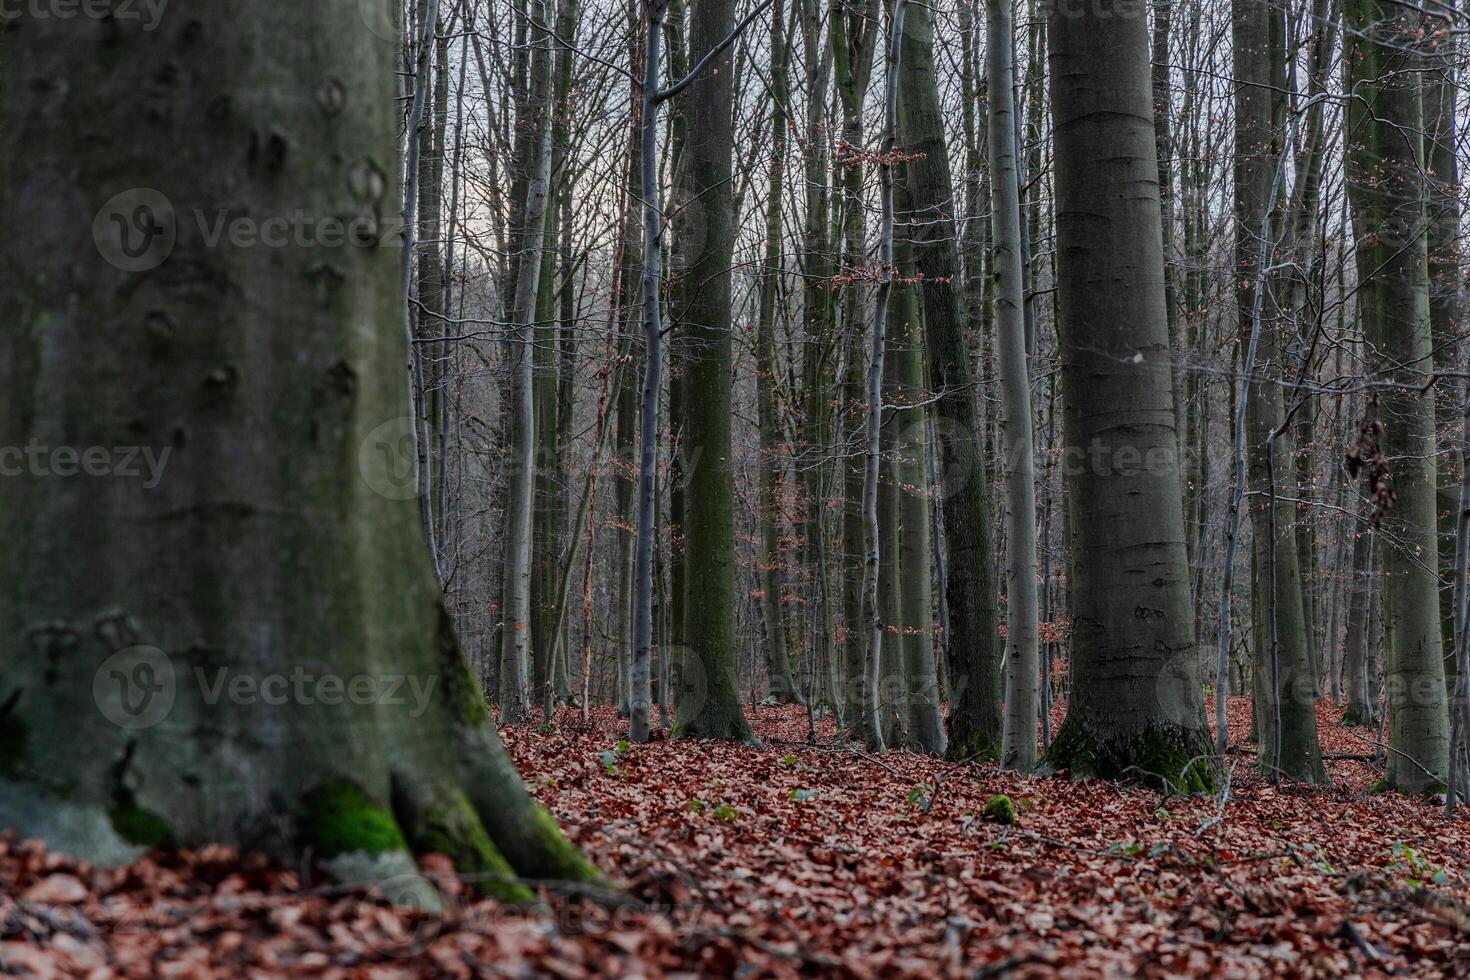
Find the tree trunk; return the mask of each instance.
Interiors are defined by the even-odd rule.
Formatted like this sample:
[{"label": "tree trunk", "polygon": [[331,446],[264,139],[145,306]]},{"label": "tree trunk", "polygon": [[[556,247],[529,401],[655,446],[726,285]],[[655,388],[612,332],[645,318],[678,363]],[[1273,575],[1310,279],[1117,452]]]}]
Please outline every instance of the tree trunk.
[{"label": "tree trunk", "polygon": [[1014,114],[1014,45],[1011,0],[988,0],[989,153],[992,189],[992,248],[996,295],[996,331],[1005,435],[1004,460],[1007,481],[1006,516],[1007,674],[1003,766],[1026,771],[1036,764],[1036,719],[1038,708],[1038,611],[1036,581],[1036,523],[1033,426],[1023,310],[1025,304],[1021,257],[1021,225]]},{"label": "tree trunk", "polygon": [[[948,722],[948,754],[951,758],[998,757],[1002,738],[1000,657],[997,604],[983,446],[985,426],[975,403],[967,325],[960,303],[963,276],[954,217],[955,198],[944,137],[945,116],[939,101],[935,64],[933,10],[924,3],[908,9],[901,53],[905,63],[901,123],[905,152],[915,157],[906,163],[914,222],[913,239],[917,271],[924,277],[920,289],[936,434],[939,441],[950,627],[949,645],[955,673]],[[978,324],[978,310],[970,310],[971,324]]]},{"label": "tree trunk", "polygon": [[760,506],[757,514],[761,536],[762,609],[765,621],[767,662],[770,697],[783,704],[803,703],[791,674],[782,596],[782,554],[780,543],[782,519],[781,464],[781,434],[776,402],[777,373],[775,339],[779,281],[782,264],[782,202],[787,141],[787,47],[784,35],[784,0],[775,0],[771,14],[770,64],[771,80],[771,166],[765,228],[765,266],[761,274],[760,306],[758,313],[756,388],[760,445]]},{"label": "tree trunk", "polygon": [[1082,10],[1054,8],[1048,23],[1057,199],[1058,298],[1066,445],[1075,473],[1068,479],[1072,502],[1074,665],[1069,713],[1046,758],[1055,767],[1199,789],[1210,785],[1208,730],[1204,722],[1190,599],[1166,315],[1146,11],[1137,5],[1105,0]]},{"label": "tree trunk", "polygon": [[[507,878],[595,880],[596,873],[520,786],[455,636],[425,549],[416,501],[398,493],[410,450],[404,432],[406,339],[398,329],[398,250],[379,239],[395,212],[395,50],[361,29],[354,0],[325,0],[291,7],[231,3],[145,31],[134,22],[20,18],[5,33],[0,209],[10,227],[86,228],[100,208],[120,218],[84,251],[69,233],[5,239],[0,430],[5,445],[152,446],[166,465],[151,488],[123,479],[70,481],[30,474],[9,482],[0,527],[0,563],[12,588],[0,614],[6,636],[30,638],[0,652],[0,825],[95,862],[120,863],[166,840],[192,849],[211,843],[321,859],[342,878],[364,882],[415,872],[411,852],[447,851],[459,870]],[[211,247],[196,218],[289,216],[299,210],[325,221],[352,218],[341,246]],[[179,62],[178,85],[151,82],[162,57]],[[513,882],[483,886],[504,898],[529,900],[533,893]],[[227,118],[199,126],[201,99],[223,105]],[[258,152],[242,157],[241,134],[262,133]],[[96,154],[97,134],[111,134],[116,153]],[[102,205],[119,187],[149,190]]]},{"label": "tree trunk", "polygon": [[[731,48],[725,48],[702,70],[688,91],[686,139],[681,177],[687,197],[675,226],[676,313],[689,355],[684,374],[683,436],[694,463],[684,472],[685,622],[698,625],[685,634],[684,665],[677,693],[676,728],[683,734],[744,739],[752,737],[741,708],[737,682],[737,599],[734,542],[734,483],[731,441],[733,363],[731,283],[734,238],[732,173],[734,68]],[[702,57],[726,39],[733,27],[734,0],[697,0],[691,5],[690,50]]]},{"label": "tree trunk", "polygon": [[[533,101],[540,107],[523,217],[526,227],[523,254],[517,265],[514,354],[510,399],[514,420],[512,452],[506,510],[506,553],[500,685],[497,699],[502,723],[518,723],[526,720],[529,694],[528,674],[531,645],[530,577],[537,446],[537,419],[534,380],[537,305],[552,157],[550,36],[538,44],[532,60]],[[539,21],[546,24],[545,0],[534,0]]]},{"label": "tree trunk", "polygon": [[1261,766],[1273,781],[1280,777],[1307,782],[1325,782],[1316,732],[1315,687],[1305,616],[1299,552],[1293,529],[1299,515],[1292,499],[1297,484],[1292,430],[1286,423],[1283,388],[1288,373],[1283,321],[1268,310],[1263,294],[1275,277],[1261,263],[1270,262],[1283,232],[1278,202],[1285,159],[1275,118],[1285,80],[1285,41],[1279,15],[1248,0],[1237,0],[1232,9],[1233,64],[1238,83],[1235,94],[1235,208],[1237,305],[1240,311],[1241,349],[1256,353],[1246,364],[1246,448],[1251,489],[1252,555],[1261,605],[1252,609],[1258,626],[1256,685],[1265,700],[1257,701]]},{"label": "tree trunk", "polygon": [[1389,700],[1390,748],[1385,786],[1416,793],[1442,783],[1448,764],[1448,725],[1437,573],[1434,402],[1421,393],[1432,361],[1421,133],[1423,124],[1420,73],[1424,62],[1415,52],[1423,18],[1416,12],[1374,0],[1348,0],[1345,9],[1348,80],[1357,97],[1347,104],[1348,190],[1353,209],[1366,335],[1376,342],[1377,374],[1392,384],[1380,397],[1381,448],[1396,497],[1383,517],[1384,620],[1390,640],[1386,686]]}]

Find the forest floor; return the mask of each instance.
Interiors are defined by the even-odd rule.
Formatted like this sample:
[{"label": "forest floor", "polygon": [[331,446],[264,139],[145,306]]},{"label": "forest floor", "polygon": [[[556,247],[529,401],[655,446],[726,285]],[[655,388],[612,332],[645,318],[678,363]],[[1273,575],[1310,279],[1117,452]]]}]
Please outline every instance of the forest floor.
[{"label": "forest floor", "polygon": [[[818,725],[818,746],[806,745],[806,713],[791,707],[754,710],[761,748],[685,739],[627,746],[612,711],[595,711],[588,725],[569,710],[549,734],[533,727],[501,732],[529,787],[632,901],[609,910],[547,885],[548,910],[514,910],[475,897],[441,859],[427,858],[423,869],[449,896],[441,918],[395,911],[365,892],[304,880],[300,873],[221,849],[153,856],[119,871],[93,870],[0,835],[0,974],[47,976],[329,976],[892,976],[1437,975],[1470,973],[1470,817],[1447,821],[1434,801],[1368,793],[1381,770],[1360,759],[1329,760],[1330,788],[1270,786],[1247,754],[1233,754],[1228,798],[1175,796],[1096,781],[1019,777],[987,764],[958,765],[902,752],[873,756],[836,743],[830,720]],[[1371,754],[1376,731],[1344,728],[1325,702],[1318,710],[1324,754]],[[1231,746],[1247,751],[1248,699],[1230,700]],[[1019,812],[1012,827],[989,822],[982,814],[994,794],[1009,795]]]}]

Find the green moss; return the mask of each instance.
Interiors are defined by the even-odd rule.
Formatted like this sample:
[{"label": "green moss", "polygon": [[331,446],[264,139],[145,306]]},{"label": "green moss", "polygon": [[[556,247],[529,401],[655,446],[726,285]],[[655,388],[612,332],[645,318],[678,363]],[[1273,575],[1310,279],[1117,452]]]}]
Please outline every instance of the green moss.
[{"label": "green moss", "polygon": [[417,854],[440,853],[451,859],[457,872],[469,876],[480,893],[507,903],[518,904],[534,901],[535,895],[530,889],[517,882],[514,870],[493,843],[465,794],[455,785],[439,782],[431,783],[395,778],[394,806],[405,835]]},{"label": "green moss", "polygon": [[389,812],[371,801],[358,787],[347,781],[334,781],[319,786],[304,797],[301,825],[304,843],[314,847],[319,858],[330,858],[340,854],[358,852],[373,854],[396,850],[408,851],[407,844],[397,823]]},{"label": "green moss", "polygon": [[1045,758],[1045,762],[1056,769],[1068,769],[1075,775],[1134,782],[1182,793],[1212,792],[1214,788],[1214,775],[1209,762],[1209,746],[1196,735],[1176,726],[1154,725],[1138,735],[1109,742],[1100,741],[1084,727],[1078,716],[1069,714]]},{"label": "green moss", "polygon": [[971,760],[1000,761],[1000,745],[981,735],[977,734],[963,741],[951,741],[946,750],[945,757],[947,761],[956,762]]},{"label": "green moss", "polygon": [[170,846],[175,842],[169,824],[154,813],[129,801],[108,810],[113,828],[126,841],[151,849]]},{"label": "green moss", "polygon": [[551,815],[538,805],[533,804],[533,819],[537,833],[542,839],[544,858],[554,877],[564,880],[600,884],[604,881],[602,873],[569,842]]},{"label": "green moss", "polygon": [[489,720],[490,713],[482,690],[472,668],[462,653],[450,615],[441,602],[439,609],[439,636],[438,643],[443,695],[451,718],[466,727],[478,727]]},{"label": "green moss", "polygon": [[990,797],[983,808],[982,815],[987,821],[1004,825],[1014,825],[1017,820],[1017,813],[1014,803],[1008,795],[998,794]]}]

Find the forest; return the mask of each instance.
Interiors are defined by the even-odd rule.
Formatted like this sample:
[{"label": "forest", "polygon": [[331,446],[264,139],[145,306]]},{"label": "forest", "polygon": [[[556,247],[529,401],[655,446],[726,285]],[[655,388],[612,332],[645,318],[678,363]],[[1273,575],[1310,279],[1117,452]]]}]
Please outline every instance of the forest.
[{"label": "forest", "polygon": [[1464,200],[1470,13],[1438,0],[0,0],[0,717],[0,977],[640,977],[1450,976],[1470,973],[1470,366]]}]

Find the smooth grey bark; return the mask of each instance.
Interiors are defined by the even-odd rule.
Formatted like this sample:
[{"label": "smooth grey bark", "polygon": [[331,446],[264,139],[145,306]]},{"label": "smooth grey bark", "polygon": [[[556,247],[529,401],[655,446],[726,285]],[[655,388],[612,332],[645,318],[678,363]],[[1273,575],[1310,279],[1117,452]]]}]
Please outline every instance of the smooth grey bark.
[{"label": "smooth grey bark", "polygon": [[765,265],[761,277],[756,345],[756,392],[761,459],[759,463],[762,607],[765,622],[767,671],[771,698],[781,703],[803,703],[791,674],[786,623],[782,599],[782,558],[780,539],[782,518],[780,449],[782,441],[776,403],[777,373],[775,340],[779,280],[782,269],[781,235],[788,119],[787,44],[784,32],[785,8],[783,0],[775,0],[771,15],[770,60],[771,98],[771,157],[765,228]]},{"label": "smooth grey bark", "polygon": [[1055,160],[1059,326],[1066,445],[1076,470],[1069,478],[1072,523],[1074,646],[1072,692],[1067,718],[1045,758],[1058,768],[1200,789],[1209,785],[1209,734],[1204,722],[1190,596],[1167,328],[1146,12],[1140,5],[1106,0],[1083,8],[1053,9],[1048,21]]},{"label": "smooth grey bark", "polygon": [[1285,325],[1265,295],[1278,278],[1266,268],[1283,235],[1283,209],[1278,208],[1285,155],[1276,116],[1283,107],[1285,41],[1280,17],[1248,0],[1237,0],[1232,7],[1233,70],[1235,77],[1235,257],[1241,347],[1256,354],[1245,362],[1246,453],[1251,490],[1252,554],[1262,604],[1252,608],[1257,629],[1256,689],[1265,700],[1257,705],[1261,766],[1271,780],[1326,781],[1317,740],[1315,705],[1316,676],[1311,666],[1299,552],[1293,528],[1297,523],[1293,434],[1285,413],[1283,387],[1288,375]]},{"label": "smooth grey bark", "polygon": [[702,56],[685,77],[658,94],[662,100],[688,88],[687,125],[679,179],[688,197],[675,219],[675,307],[687,354],[680,419],[689,451],[698,453],[697,463],[686,470],[683,502],[685,631],[682,670],[676,694],[676,730],[682,734],[751,740],[753,736],[741,707],[738,688],[737,599],[734,542],[734,484],[731,437],[733,362],[731,283],[734,240],[733,147],[734,66],[729,44],[766,4],[757,5],[740,25],[734,25],[734,0],[695,0],[691,7],[689,48]]},{"label": "smooth grey bark", "polygon": [[[597,872],[570,847],[516,777],[444,608],[414,499],[400,499],[412,450],[401,426],[407,396],[399,250],[383,238],[396,213],[395,49],[361,29],[356,0],[290,5],[225,4],[145,30],[138,20],[17,18],[4,31],[0,212],[8,227],[37,230],[0,242],[0,438],[5,445],[149,446],[169,454],[158,482],[23,474],[8,481],[0,522],[0,561],[8,587],[0,604],[0,826],[96,863],[125,862],[153,844],[226,845],[290,857],[317,856],[346,877],[416,872],[409,852],[428,849],[423,824],[441,818],[459,870],[512,878],[595,880]],[[338,246],[293,242],[279,249],[210,242],[194,219],[199,214],[349,216],[353,233]],[[326,679],[379,692],[371,699],[322,696]],[[103,203],[127,187],[154,187],[134,208]],[[176,85],[156,85],[158,64],[177,65]],[[254,682],[259,698],[229,693],[240,677]],[[208,101],[226,116],[206,125],[196,110]],[[260,132],[258,153],[242,154],[242,133]],[[89,237],[97,213],[125,218]],[[511,883],[496,894],[529,901],[531,891]],[[366,838],[349,830],[365,820],[382,831]],[[100,133],[116,151],[96,153]]]},{"label": "smooth grey bark", "polygon": [[[844,503],[842,533],[843,550],[847,560],[843,578],[843,620],[847,675],[846,715],[860,735],[875,709],[866,700],[866,631],[863,625],[862,583],[865,526],[862,502],[866,466],[861,452],[848,450],[842,464]],[[829,33],[835,86],[841,108],[841,142],[849,148],[860,148],[864,142],[863,101],[874,64],[881,6],[876,0],[865,0],[862,10],[835,7]],[[841,447],[858,446],[865,416],[863,365],[863,283],[846,283],[841,310],[847,353],[842,389],[844,438],[835,443]],[[864,219],[863,180],[859,161],[847,161],[836,184],[840,190],[836,238],[841,250],[841,269],[853,271],[864,264]]]},{"label": "smooth grey bark", "polygon": [[1021,224],[1014,114],[1014,43],[1011,0],[988,0],[987,80],[989,91],[989,153],[992,194],[992,250],[995,287],[996,341],[1003,407],[1004,463],[1007,482],[1006,511],[1007,678],[1002,766],[1027,771],[1037,762],[1036,725],[1039,697],[1039,612],[1036,582],[1036,521],[1033,424],[1024,316],[1025,301],[1021,256]]},{"label": "smooth grey bark", "polygon": [[1002,739],[1001,682],[998,605],[984,453],[985,421],[975,403],[971,345],[966,331],[983,329],[983,309],[962,310],[963,270],[958,249],[954,188],[945,140],[945,116],[939,98],[934,49],[934,12],[928,4],[917,4],[908,10],[902,40],[904,83],[899,92],[902,110],[899,122],[907,159],[908,188],[915,224],[912,230],[916,267],[923,280],[920,290],[929,378],[940,456],[952,670],[947,755],[957,759],[998,756]]},{"label": "smooth grey bark", "polygon": [[883,551],[878,506],[883,405],[883,377],[886,348],[887,317],[894,270],[894,206],[893,163],[897,148],[898,92],[905,0],[895,0],[890,26],[884,106],[884,129],[879,154],[881,212],[877,269],[877,293],[874,304],[866,382],[867,411],[864,434],[865,465],[863,487],[864,557],[862,591],[863,614],[866,627],[864,708],[867,716],[866,742],[871,750],[882,751],[885,745],[882,711],[882,643],[884,624],[878,595],[879,569]]},{"label": "smooth grey bark", "polygon": [[[530,575],[537,441],[534,381],[536,308],[545,239],[542,233],[547,213],[552,152],[550,37],[544,33],[532,61],[533,101],[542,108],[535,130],[523,218],[526,228],[535,231],[524,235],[516,279],[512,377],[509,396],[514,420],[506,514],[506,551],[500,682],[497,701],[502,724],[526,721],[530,696],[528,676],[531,641]],[[546,0],[534,0],[542,23],[547,23]]]},{"label": "smooth grey bark", "polygon": [[925,397],[925,353],[913,272],[913,250],[910,238],[910,196],[905,163],[895,184],[895,222],[905,230],[894,235],[894,274],[900,281],[892,291],[890,340],[886,366],[891,367],[890,404],[897,407],[886,421],[893,503],[893,552],[891,565],[897,572],[892,592],[897,600],[897,617],[889,621],[894,631],[893,648],[901,651],[892,674],[895,687],[901,690],[902,712],[908,742],[921,753],[942,754],[946,747],[934,650],[933,570],[929,534],[929,487],[926,474],[927,436]]},{"label": "smooth grey bark", "polygon": [[1388,385],[1379,397],[1382,454],[1392,478],[1392,496],[1383,519],[1384,625],[1390,638],[1386,684],[1389,701],[1389,755],[1384,785],[1412,793],[1442,785],[1448,766],[1448,716],[1439,604],[1434,415],[1433,401],[1421,395],[1433,357],[1429,302],[1422,134],[1421,58],[1416,49],[1423,16],[1380,0],[1346,0],[1344,7],[1347,77],[1357,97],[1348,103],[1346,119],[1348,194],[1352,206],[1363,301],[1364,331],[1376,344],[1376,372]]},{"label": "smooth grey bark", "polygon": [[659,290],[662,271],[662,209],[657,177],[657,140],[662,38],[667,5],[663,0],[651,0],[645,6],[644,65],[640,113],[640,193],[643,204],[643,239],[641,301],[646,363],[641,396],[639,456],[634,549],[633,647],[630,692],[630,741],[644,743],[649,738],[651,697],[650,654],[653,637],[653,550],[656,533],[657,423],[663,364],[663,336]]}]

